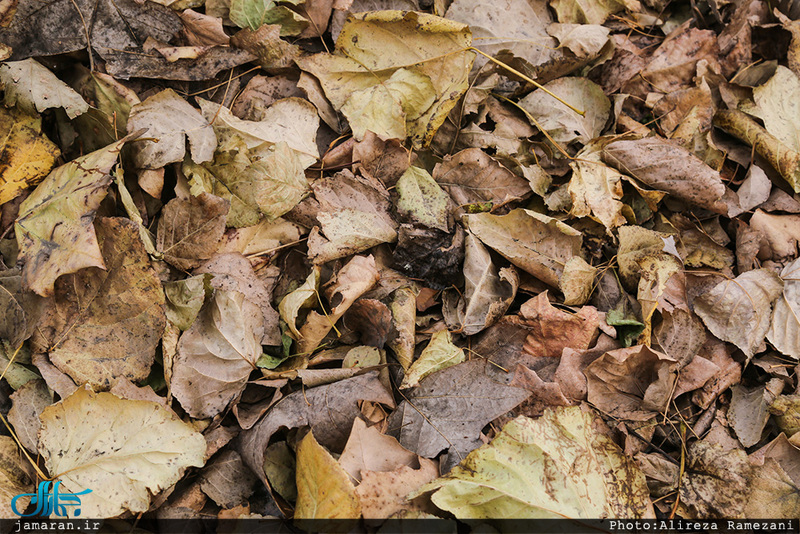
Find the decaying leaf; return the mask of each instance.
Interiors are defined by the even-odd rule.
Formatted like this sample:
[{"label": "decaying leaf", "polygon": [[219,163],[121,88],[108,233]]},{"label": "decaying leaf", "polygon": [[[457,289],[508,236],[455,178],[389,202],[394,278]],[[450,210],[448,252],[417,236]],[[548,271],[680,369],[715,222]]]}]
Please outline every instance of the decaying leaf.
[{"label": "decaying leaf", "polygon": [[299,444],[297,450],[297,505],[295,509],[295,517],[299,519],[358,519],[361,514],[361,506],[353,485],[347,473],[331,455],[315,440],[312,429]]},{"label": "decaying leaf", "polygon": [[[230,0],[230,18],[233,23],[242,28],[248,28],[255,31],[265,24],[276,24],[281,26],[281,36],[297,35],[308,25],[308,21],[285,5],[279,5],[271,0]],[[294,5],[302,4],[304,0],[285,0],[287,4]]]},{"label": "decaying leaf", "polygon": [[448,219],[449,197],[426,170],[415,167],[409,167],[398,180],[395,187],[399,196],[396,205],[397,212],[407,222],[414,223],[448,232],[450,225]]},{"label": "decaying leaf", "polygon": [[[95,393],[88,389],[79,388],[69,397],[45,409],[41,415],[42,427],[39,436],[39,450],[51,475],[62,482],[63,489],[74,494],[90,488],[92,492],[82,496],[80,509],[83,516],[102,518],[114,517],[126,511],[143,512],[149,508],[151,497],[178,481],[189,466],[203,466],[206,446],[203,436],[159,403],[148,401],[122,399],[110,393]],[[75,509],[68,508],[71,517]]]},{"label": "decaying leaf", "polygon": [[605,435],[596,430],[596,416],[577,407],[564,407],[547,411],[539,420],[521,416],[508,423],[490,444],[474,451],[447,475],[421,488],[417,493],[432,492],[431,499],[440,508],[466,519],[513,518],[655,518],[644,475],[628,457]]},{"label": "decaying leaf", "polygon": [[111,181],[110,172],[124,143],[123,139],[105,148],[76,159],[55,169],[48,176],[20,206],[19,215],[15,223],[15,232],[20,252],[18,259],[23,262],[23,286],[43,296],[52,295],[54,283],[60,275],[74,272],[86,267],[105,267],[92,224],[93,216],[104,196]]},{"label": "decaying leaf", "polygon": [[[785,284],[776,273],[767,269],[756,269],[742,274],[734,279],[723,281],[695,300],[695,311],[714,335],[721,339],[732,343],[742,350],[749,359],[754,355],[769,330],[773,303],[781,294]],[[748,325],[747,329],[741,326]]]},{"label": "decaying leaf", "polygon": [[551,286],[556,287],[565,264],[570,258],[579,254],[582,241],[582,234],[565,224],[550,217],[529,210],[517,209],[503,216],[488,214],[469,215],[464,218],[471,232],[485,244],[494,249],[517,266]]},{"label": "decaying leaf", "polygon": [[264,329],[261,309],[243,294],[236,291],[217,290],[213,298],[203,310],[192,326],[181,336],[176,356],[172,368],[171,391],[186,411],[196,418],[212,417],[223,411],[235,397],[243,391],[250,373],[256,368],[255,363],[262,354],[261,341]]},{"label": "decaying leaf", "polygon": [[62,277],[56,282],[54,296],[32,341],[43,351],[47,351],[53,364],[80,384],[87,383],[107,387],[122,377],[138,382],[147,378],[165,325],[164,296],[159,279],[150,264],[135,223],[123,218],[100,218],[95,225],[100,250],[105,269],[90,267]]},{"label": "decaying leaf", "polygon": [[612,232],[616,228],[625,224],[626,220],[622,212],[624,205],[621,199],[623,195],[622,181],[627,177],[601,162],[601,155],[603,147],[607,141],[591,141],[577,154],[575,160],[569,164],[574,169],[568,188],[572,202],[571,215],[578,217],[593,216],[605,226],[608,232]]},{"label": "decaying leaf", "polygon": [[178,268],[186,270],[198,266],[202,261],[211,257],[218,248],[225,228],[226,217],[231,203],[205,192],[196,197],[191,195],[186,199],[175,198],[164,207],[162,216],[159,220],[156,247],[163,254],[165,260]]},{"label": "decaying leaf", "polygon": [[[444,314],[449,326],[458,328],[463,335],[473,335],[492,325],[504,315],[514,298],[519,284],[519,278],[514,268],[505,268],[497,270],[486,247],[470,233],[466,236],[464,270],[465,282],[463,296],[451,292],[447,292]],[[455,315],[452,319],[448,313],[448,302],[452,302]]]},{"label": "decaying leaf", "polygon": [[[0,506],[0,518],[9,519],[18,517],[11,505],[12,499],[18,495],[33,492],[34,485],[30,475],[22,468],[22,453],[12,436],[0,436],[0,495],[2,499]],[[23,510],[30,501],[30,497],[21,497],[17,503],[18,509]]]},{"label": "decaying leaf", "polygon": [[40,415],[45,408],[53,403],[53,395],[43,380],[37,379],[28,381],[14,393],[10,397],[13,402],[12,406],[8,413],[8,421],[12,424],[21,444],[29,451],[35,453],[38,449],[38,434],[41,427]]}]

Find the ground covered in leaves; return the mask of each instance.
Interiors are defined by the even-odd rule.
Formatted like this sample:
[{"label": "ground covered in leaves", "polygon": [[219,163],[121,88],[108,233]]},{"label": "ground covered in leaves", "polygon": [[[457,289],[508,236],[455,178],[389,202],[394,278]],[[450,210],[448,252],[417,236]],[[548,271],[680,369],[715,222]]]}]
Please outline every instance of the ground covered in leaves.
[{"label": "ground covered in leaves", "polygon": [[6,104],[0,108],[0,367],[1,373],[0,514],[16,518],[9,501],[47,478],[82,497],[82,518],[362,518],[373,528],[389,517],[521,518],[530,517],[638,518],[797,517],[800,509],[800,258],[800,5],[752,0],[427,0],[12,0],[2,3],[0,80]]}]

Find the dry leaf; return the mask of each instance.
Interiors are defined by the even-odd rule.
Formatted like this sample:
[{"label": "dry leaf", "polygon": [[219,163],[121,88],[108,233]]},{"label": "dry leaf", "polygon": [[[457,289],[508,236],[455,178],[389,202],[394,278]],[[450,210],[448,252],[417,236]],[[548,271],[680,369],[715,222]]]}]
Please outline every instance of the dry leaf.
[{"label": "dry leaf", "polygon": [[56,77],[52,72],[33,59],[27,59],[23,61],[4,62],[0,68],[0,79],[5,91],[5,105],[10,108],[16,104],[21,110],[35,116],[37,111],[41,112],[51,108],[63,108],[70,120],[88,111],[89,106],[78,93]]},{"label": "dry leaf", "polygon": [[424,458],[419,458],[419,469],[404,465],[390,471],[381,472],[363,471],[363,478],[355,491],[361,503],[363,518],[368,519],[386,519],[392,517],[397,517],[398,512],[407,512],[425,509],[421,504],[410,501],[407,496],[438,477],[439,473],[437,462]]},{"label": "dry leaf", "polygon": [[596,309],[590,306],[583,307],[576,313],[567,313],[552,306],[549,301],[547,290],[524,303],[520,309],[520,314],[524,320],[524,324],[530,329],[525,342],[524,350],[533,356],[540,357],[556,358],[560,356],[564,348],[569,347],[578,350],[587,350],[598,333],[599,319]]},{"label": "dry leaf", "polygon": [[3,162],[0,166],[0,204],[4,204],[18,196],[27,187],[37,185],[51,169],[61,151],[41,132],[41,119],[23,112],[15,108],[10,109],[2,108],[0,112],[0,131],[4,132],[0,147],[0,153]]},{"label": "dry leaf", "polygon": [[218,248],[225,228],[226,216],[230,207],[229,202],[208,193],[202,193],[198,197],[190,196],[186,199],[175,198],[166,205],[159,220],[156,246],[158,251],[163,254],[166,261],[179,269],[188,270],[201,264],[203,260],[210,258]]},{"label": "dry leaf", "polygon": [[771,344],[782,353],[795,359],[800,359],[800,259],[796,259],[785,267],[781,272],[780,276],[783,281],[783,292],[775,303],[773,315],[767,337]]},{"label": "dry leaf", "polygon": [[403,382],[399,385],[400,389],[415,387],[419,385],[420,380],[433,373],[463,362],[465,358],[463,350],[453,344],[449,331],[445,330],[435,333],[416,361],[410,367],[404,377]]},{"label": "dry leaf", "polygon": [[[21,494],[31,494],[35,488],[30,476],[23,467],[23,459],[21,451],[12,437],[3,435],[0,439],[0,494],[2,498],[0,506],[0,517],[4,519],[19,518],[11,506],[12,499]],[[17,503],[17,508],[24,511],[30,502],[31,497],[21,497]]]},{"label": "dry leaf", "polygon": [[30,452],[35,453],[38,449],[38,433],[41,426],[40,415],[45,408],[53,403],[53,395],[43,380],[38,379],[28,381],[14,393],[10,397],[12,401],[12,406],[8,413],[8,421],[12,424],[21,444]]},{"label": "dry leaf", "polygon": [[313,431],[309,431],[297,447],[297,503],[294,517],[298,519],[358,519],[361,515],[361,506],[353,485],[347,473],[328,452],[314,438]]}]

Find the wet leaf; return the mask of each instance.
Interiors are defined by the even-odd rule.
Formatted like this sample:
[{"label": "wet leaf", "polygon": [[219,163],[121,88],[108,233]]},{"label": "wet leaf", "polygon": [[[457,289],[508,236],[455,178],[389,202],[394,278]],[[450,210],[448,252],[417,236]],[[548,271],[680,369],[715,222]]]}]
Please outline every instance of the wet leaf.
[{"label": "wet leaf", "polygon": [[16,104],[20,110],[35,116],[37,111],[41,112],[51,108],[63,108],[70,119],[89,111],[89,106],[76,91],[60,80],[49,70],[33,59],[27,59],[23,61],[4,62],[0,67],[0,79],[5,91],[5,105],[10,108]]},{"label": "wet leaf", "polygon": [[87,267],[105,267],[92,224],[93,215],[106,193],[111,180],[109,173],[115,162],[125,140],[114,143],[105,148],[74,160],[55,169],[20,206],[19,215],[15,223],[15,231],[20,252],[19,260],[23,262],[23,286],[43,296],[52,295],[54,282],[60,275],[74,272]]},{"label": "wet leaf", "polygon": [[297,505],[295,509],[295,519],[338,519],[359,518],[361,514],[361,506],[353,485],[347,473],[330,454],[314,438],[313,431],[310,431],[297,447]]},{"label": "wet leaf", "polygon": [[[565,407],[546,411],[544,416],[536,420],[521,416],[508,423],[492,442],[474,451],[447,475],[421,488],[417,493],[432,492],[431,499],[440,508],[466,519],[509,518],[653,518],[654,514],[643,474],[608,437],[596,430],[597,417],[577,407]],[[576,463],[576,457],[584,460]]]},{"label": "wet leaf", "polygon": [[96,221],[95,227],[105,269],[91,267],[62,277],[56,282],[54,296],[33,338],[33,343],[43,351],[47,351],[53,364],[80,384],[87,383],[107,387],[121,377],[137,382],[143,381],[148,375],[166,322],[164,309],[165,301],[160,282],[141,243],[136,223],[120,218],[101,218]]},{"label": "wet leaf", "polygon": [[[742,274],[732,280],[723,281],[694,301],[695,311],[712,333],[719,338],[732,343],[742,350],[749,359],[754,355],[770,327],[772,303],[781,295],[784,284],[778,275],[767,269],[757,269]],[[741,327],[748,324],[748,328]]]},{"label": "wet leaf", "polygon": [[195,418],[205,418],[212,417],[223,411],[244,389],[250,374],[255,368],[255,363],[262,354],[260,342],[263,335],[262,311],[243,294],[236,291],[216,290],[213,298],[200,314],[192,326],[181,336],[172,369],[171,391],[186,411]]},{"label": "wet leaf", "polygon": [[27,187],[37,185],[47,174],[55,163],[55,159],[60,155],[60,150],[41,132],[41,119],[25,113],[15,108],[10,109],[2,108],[0,112],[0,132],[4,132],[0,146],[0,181],[0,204],[4,204],[16,197]]},{"label": "wet leaf", "polygon": [[517,266],[551,286],[557,287],[559,278],[563,271],[564,265],[570,258],[579,254],[582,240],[582,234],[556,219],[528,210],[517,209],[503,216],[488,214],[468,215],[464,218],[471,232],[477,236],[483,243],[497,251]]},{"label": "wet leaf", "polygon": [[[160,404],[148,401],[122,399],[110,393],[95,393],[87,389],[79,388],[69,397],[45,409],[41,415],[42,427],[39,437],[39,450],[51,475],[62,482],[62,486],[66,491],[74,493],[89,489],[93,491],[81,497],[81,513],[87,517],[107,518],[116,516],[126,511],[143,512],[149,508],[151,497],[178,481],[189,466],[203,466],[206,443],[201,435]],[[86,451],[92,451],[91,457],[86,455]],[[102,428],[103,432],[98,434],[97,428]]]}]

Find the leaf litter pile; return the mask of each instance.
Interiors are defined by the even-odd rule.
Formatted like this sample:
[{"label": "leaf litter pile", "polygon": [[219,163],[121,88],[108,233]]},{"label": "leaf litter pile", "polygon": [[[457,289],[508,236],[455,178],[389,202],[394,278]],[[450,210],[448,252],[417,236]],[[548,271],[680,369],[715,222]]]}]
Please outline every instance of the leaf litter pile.
[{"label": "leaf litter pile", "polygon": [[2,4],[0,215],[0,368],[2,372],[0,503],[3,517],[16,517],[9,501],[45,479],[61,481],[62,492],[83,492],[83,518],[363,518],[372,529],[388,518],[793,518],[800,509],[800,258],[800,6],[797,2],[625,0],[419,0],[54,0],[17,0]]}]

